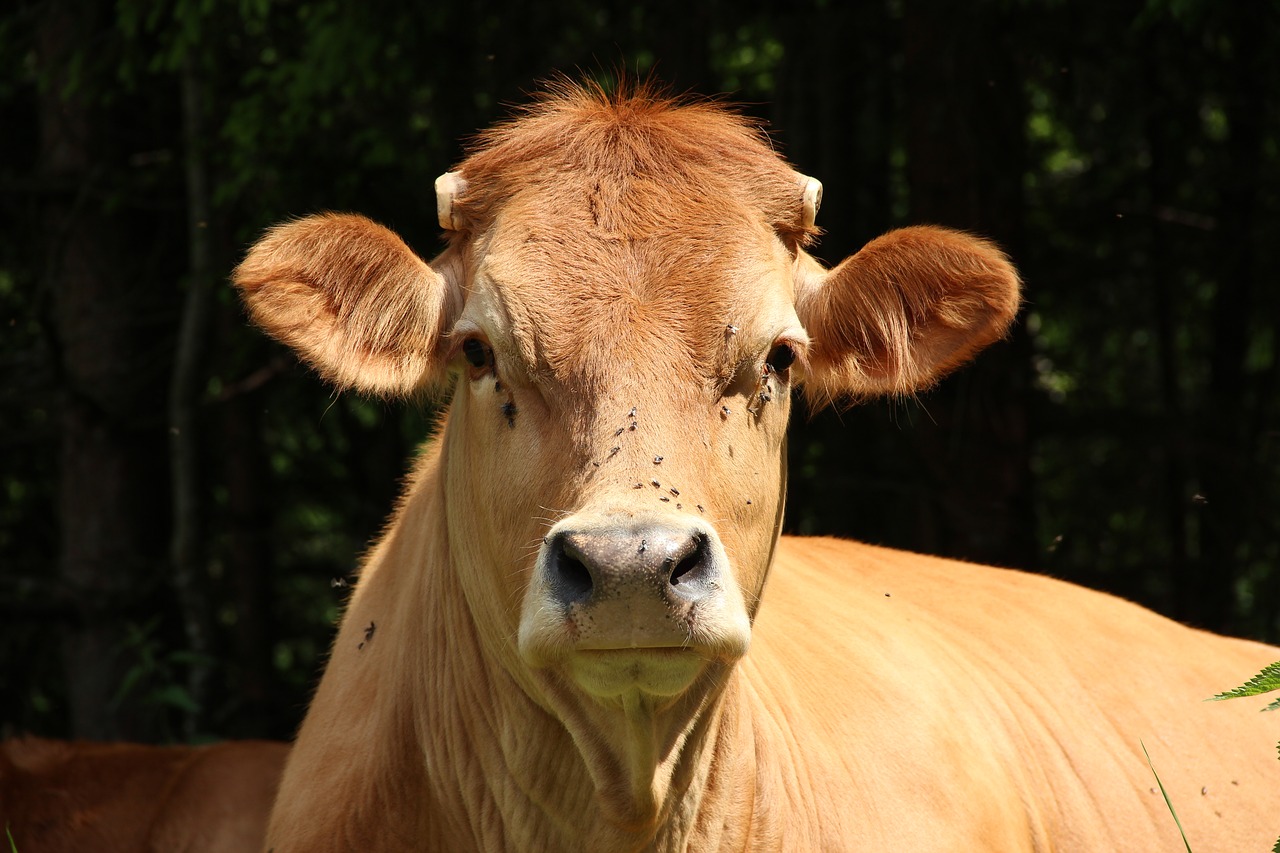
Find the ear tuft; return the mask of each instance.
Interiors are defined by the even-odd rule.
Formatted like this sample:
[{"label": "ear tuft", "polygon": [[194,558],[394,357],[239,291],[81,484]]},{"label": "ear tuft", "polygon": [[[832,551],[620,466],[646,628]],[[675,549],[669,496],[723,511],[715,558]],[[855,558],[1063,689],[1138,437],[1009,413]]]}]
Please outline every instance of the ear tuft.
[{"label": "ear tuft", "polygon": [[275,338],[290,346],[325,378],[338,386],[384,395],[405,395],[433,381],[440,369],[437,347],[442,335],[451,288],[442,275],[416,256],[395,233],[363,217],[349,214],[320,214],[273,227],[254,245],[232,276],[254,321]]},{"label": "ear tuft", "polygon": [[884,394],[907,394],[926,388],[1005,334],[1020,305],[1018,275],[1003,252],[988,241],[954,230],[925,226],[900,229],[881,236],[829,272],[806,256],[798,261],[797,310],[812,340],[806,382],[813,396],[860,398]]}]

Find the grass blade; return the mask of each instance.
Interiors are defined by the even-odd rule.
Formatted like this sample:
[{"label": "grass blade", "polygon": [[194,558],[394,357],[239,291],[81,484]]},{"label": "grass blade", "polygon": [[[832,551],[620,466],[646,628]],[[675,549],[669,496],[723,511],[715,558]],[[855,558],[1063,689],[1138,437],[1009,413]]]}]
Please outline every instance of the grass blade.
[{"label": "grass blade", "polygon": [[1152,773],[1156,780],[1167,807],[1169,810],[1178,828],[1187,851],[1187,853],[1192,853],[1192,849],[1189,844],[1182,826],[1171,801],[1156,771],[1145,746],[1145,744],[1140,741],[1145,756]]}]

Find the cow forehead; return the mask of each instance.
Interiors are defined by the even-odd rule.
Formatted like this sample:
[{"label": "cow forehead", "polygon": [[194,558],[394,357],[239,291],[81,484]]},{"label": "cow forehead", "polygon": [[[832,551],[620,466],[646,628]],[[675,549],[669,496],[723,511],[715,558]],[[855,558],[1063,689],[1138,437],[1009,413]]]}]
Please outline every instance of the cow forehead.
[{"label": "cow forehead", "polygon": [[509,345],[534,370],[548,372],[562,382],[578,378],[599,379],[626,369],[647,366],[654,372],[715,382],[754,349],[799,326],[793,307],[790,253],[765,222],[742,209],[724,208],[706,216],[619,230],[617,218],[604,227],[588,196],[575,207],[561,198],[557,209],[537,192],[513,199],[495,220],[474,265],[475,310],[490,334],[509,336]]},{"label": "cow forehead", "polygon": [[767,137],[751,121],[720,106],[659,97],[644,91],[623,91],[610,96],[593,88],[558,87],[549,97],[526,110],[516,120],[495,126],[481,135],[476,148],[458,168],[467,190],[452,200],[452,215],[485,232],[497,211],[509,208],[513,196],[538,196],[542,214],[574,220],[605,232],[636,237],[650,230],[698,223],[739,204],[750,210],[753,218],[762,218],[801,246],[815,234],[812,224],[802,221],[803,195],[798,175],[777,155]]}]

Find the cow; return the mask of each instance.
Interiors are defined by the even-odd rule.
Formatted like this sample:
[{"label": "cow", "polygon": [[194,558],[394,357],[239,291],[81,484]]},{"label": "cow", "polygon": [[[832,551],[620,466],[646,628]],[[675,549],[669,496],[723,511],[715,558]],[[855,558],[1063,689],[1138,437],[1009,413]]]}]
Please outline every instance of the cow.
[{"label": "cow", "polygon": [[389,229],[354,214],[317,214],[273,227],[251,248],[233,276],[252,319],[339,388],[400,399],[451,386],[450,404],[416,463],[389,525],[367,556],[285,771],[266,842],[275,853],[303,851],[1175,850],[1179,833],[1142,750],[1147,749],[1196,850],[1264,849],[1280,826],[1280,769],[1272,750],[1276,727],[1252,707],[1202,701],[1277,658],[1280,649],[1191,630],[1123,600],[1044,577],[831,539],[782,537],[787,421],[795,390],[819,404],[917,392],[1004,335],[1020,306],[1019,275],[992,242],[936,226],[889,231],[829,270],[810,255],[822,185],[789,167],[751,121],[716,103],[666,97],[642,86],[607,92],[590,84],[559,83],[490,131],[434,187],[446,248],[428,264]]},{"label": "cow", "polygon": [[0,849],[29,853],[248,853],[261,850],[269,813],[288,750],[287,744],[264,741],[237,741],[194,747],[51,740],[24,736],[0,743],[0,820],[9,836],[0,840]]}]

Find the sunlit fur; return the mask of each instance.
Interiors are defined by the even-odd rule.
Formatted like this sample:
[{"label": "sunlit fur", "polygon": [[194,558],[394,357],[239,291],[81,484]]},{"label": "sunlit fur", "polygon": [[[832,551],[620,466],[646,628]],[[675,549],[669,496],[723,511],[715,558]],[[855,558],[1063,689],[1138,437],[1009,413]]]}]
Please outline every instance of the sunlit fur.
[{"label": "sunlit fur", "polygon": [[327,213],[271,228],[236,271],[235,280],[255,321],[274,336],[293,347],[326,378],[342,388],[355,386],[372,393],[403,393],[439,379],[436,345],[443,330],[440,325],[448,316],[452,294],[439,273],[412,254],[398,236],[360,216]]},{"label": "sunlit fur", "polygon": [[1007,258],[996,246],[973,236],[940,228],[912,227],[896,230],[874,240],[830,272],[809,266],[810,276],[802,276],[798,310],[814,344],[809,356],[813,371],[806,389],[811,401],[844,396],[866,397],[884,394],[909,394],[931,384],[937,377],[970,359],[975,352],[1001,336],[1018,308],[1018,291],[1009,284],[1016,276]]},{"label": "sunlit fur", "polygon": [[[0,825],[6,828],[18,853],[173,853],[252,853],[259,850],[287,750],[285,744],[257,741],[241,741],[200,747],[54,741],[37,738],[20,738],[0,743]],[[8,851],[10,842],[6,837],[0,843]]]},{"label": "sunlit fur", "polygon": [[[419,460],[391,523],[368,557],[289,763],[267,840],[273,851],[1081,850],[1172,849],[1176,834],[1138,756],[1141,738],[1176,789],[1180,814],[1211,850],[1264,845],[1280,787],[1268,723],[1249,708],[1203,704],[1202,699],[1280,655],[1280,650],[1196,633],[1119,600],[1049,580],[835,541],[779,538],[785,491],[785,433],[793,387],[804,383],[823,398],[911,392],[931,383],[1003,333],[1019,305],[1017,274],[991,243],[946,229],[915,228],[887,234],[829,273],[806,253],[802,180],[749,123],[713,105],[560,85],[511,122],[485,134],[456,171],[449,249],[428,267],[368,220],[312,218],[282,226],[251,251],[237,277],[256,318],[336,381],[375,393],[409,393],[452,371],[452,404]],[[548,573],[548,532],[579,528],[607,534],[633,522],[704,531],[723,592],[674,628],[663,618],[650,631],[661,650],[633,646],[604,613],[642,613],[652,600],[563,607]],[[771,372],[765,359],[781,343],[796,352],[795,367]]]},{"label": "sunlit fur", "polygon": [[462,169],[469,192],[455,202],[455,211],[475,234],[488,230],[511,196],[544,187],[587,225],[621,238],[670,233],[689,225],[699,227],[728,222],[739,207],[780,235],[790,246],[807,245],[818,232],[802,225],[803,185],[753,122],[713,102],[665,96],[651,86],[639,85],[612,95],[596,87],[559,82],[508,121],[482,133]]}]

